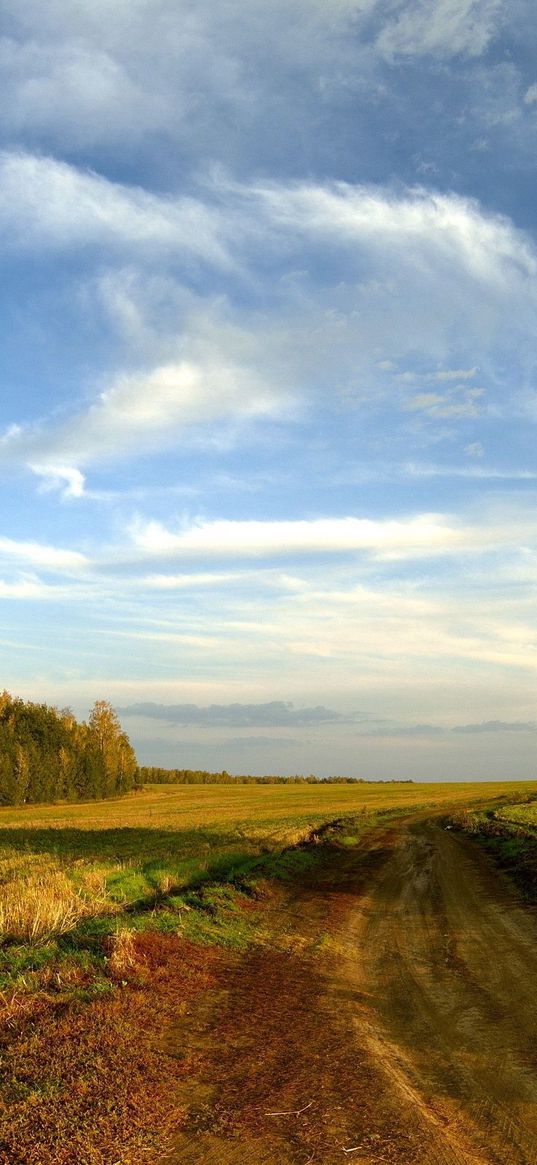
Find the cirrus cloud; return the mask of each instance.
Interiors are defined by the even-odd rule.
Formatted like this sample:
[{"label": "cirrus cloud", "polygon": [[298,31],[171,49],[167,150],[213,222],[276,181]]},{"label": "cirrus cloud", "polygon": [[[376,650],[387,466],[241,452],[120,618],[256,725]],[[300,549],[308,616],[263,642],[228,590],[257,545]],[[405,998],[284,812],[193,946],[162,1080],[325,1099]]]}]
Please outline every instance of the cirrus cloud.
[{"label": "cirrus cloud", "polygon": [[[0,460],[28,464],[49,484],[76,498],[82,491],[80,468],[181,445],[187,430],[200,425],[213,435],[222,426],[258,419],[302,415],[325,405],[330,396],[345,409],[372,402],[392,416],[394,406],[438,424],[469,424],[483,412],[504,409],[504,387],[489,370],[495,357],[517,369],[518,386],[511,406],[534,418],[534,322],[537,305],[537,255],[530,238],[504,218],[486,213],[472,200],[418,189],[395,192],[343,183],[232,183],[221,177],[189,199],[152,194],[107,180],[52,159],[5,153],[0,164],[0,226],[13,247],[61,251],[90,246],[99,253],[99,274],[85,289],[105,312],[118,347],[118,369],[89,393],[89,402],[63,419],[51,418],[23,425],[15,417],[0,440]],[[192,272],[192,260],[201,260],[211,272],[228,271],[225,297],[200,291]],[[112,246],[131,256],[128,278],[121,264],[103,274],[100,265]],[[487,398],[473,382],[478,362],[487,380]],[[416,380],[428,390],[401,399],[401,390]],[[453,334],[466,365],[452,365]],[[168,279],[153,280],[164,256],[169,268]],[[158,285],[158,310],[143,296]],[[508,310],[513,321],[508,334],[500,327]],[[310,276],[307,263],[324,272],[321,279]],[[256,273],[269,255],[270,265],[263,278]]]}]

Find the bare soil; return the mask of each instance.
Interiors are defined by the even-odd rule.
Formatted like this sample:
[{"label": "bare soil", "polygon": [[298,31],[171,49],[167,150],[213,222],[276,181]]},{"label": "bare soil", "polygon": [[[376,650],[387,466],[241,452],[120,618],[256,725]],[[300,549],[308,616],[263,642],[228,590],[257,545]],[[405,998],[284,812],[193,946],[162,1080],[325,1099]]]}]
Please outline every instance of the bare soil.
[{"label": "bare soil", "polygon": [[327,857],[305,884],[276,892],[267,905],[267,942],[245,956],[234,954],[222,959],[213,987],[168,1029],[162,1050],[185,1065],[179,1098],[187,1115],[164,1165],[334,1165],[347,1160],[358,1165],[388,1162],[405,1165],[533,1165],[537,1162],[537,925],[535,912],[519,904],[508,881],[494,867],[475,841],[416,818],[374,831],[356,848],[327,847]]}]

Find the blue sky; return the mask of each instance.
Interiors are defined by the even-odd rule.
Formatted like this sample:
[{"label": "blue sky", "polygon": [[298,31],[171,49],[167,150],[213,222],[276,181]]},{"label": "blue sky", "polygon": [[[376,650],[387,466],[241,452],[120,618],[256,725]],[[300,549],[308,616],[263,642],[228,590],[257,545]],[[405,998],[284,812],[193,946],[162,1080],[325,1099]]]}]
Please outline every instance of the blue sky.
[{"label": "blue sky", "polygon": [[537,29],[528,0],[228,0],[126,0],[36,4],[3,0],[0,45],[0,233],[2,238],[0,456],[3,496],[0,548],[2,683],[14,693],[86,711],[96,697],[114,702],[143,762],[236,771],[435,778],[534,776],[536,765],[537,715],[535,706],[537,534],[536,492],[537,234]]}]

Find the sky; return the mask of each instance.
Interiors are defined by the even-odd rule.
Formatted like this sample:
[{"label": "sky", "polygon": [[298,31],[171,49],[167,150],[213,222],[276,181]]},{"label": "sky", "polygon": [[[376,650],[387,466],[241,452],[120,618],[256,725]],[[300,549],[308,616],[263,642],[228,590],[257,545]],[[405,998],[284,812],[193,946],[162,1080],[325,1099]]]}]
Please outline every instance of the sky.
[{"label": "sky", "polygon": [[143,763],[244,773],[347,775],[376,779],[512,779],[536,776],[537,382],[537,27],[531,0],[116,0],[2,1],[0,21],[0,228],[3,274],[0,286],[1,684],[14,694],[87,713],[95,698],[111,700]]}]

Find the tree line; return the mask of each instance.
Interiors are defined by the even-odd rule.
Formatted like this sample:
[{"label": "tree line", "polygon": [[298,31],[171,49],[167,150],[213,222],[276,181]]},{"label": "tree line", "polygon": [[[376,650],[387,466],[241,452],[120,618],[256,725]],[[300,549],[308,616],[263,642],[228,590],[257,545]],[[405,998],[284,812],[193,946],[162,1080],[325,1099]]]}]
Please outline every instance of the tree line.
[{"label": "tree line", "polygon": [[139,772],[134,751],[127,736],[122,729],[115,711],[108,702],[100,700],[95,703],[87,722],[78,722],[70,709],[59,709],[45,704],[26,702],[5,691],[0,694],[0,805],[17,805],[27,803],[100,799],[121,795],[139,784]]},{"label": "tree line", "polygon": [[225,770],[218,772],[210,772],[203,770],[177,769],[167,769],[149,766],[142,766],[139,771],[142,783],[175,784],[241,784],[245,785],[272,784],[325,784],[329,783],[352,784],[360,783],[375,784],[403,784],[413,783],[412,779],[396,781],[367,781],[363,778],[356,778],[340,776],[318,777],[313,774],[308,775],[282,776],[259,776],[245,775],[233,776]]}]

